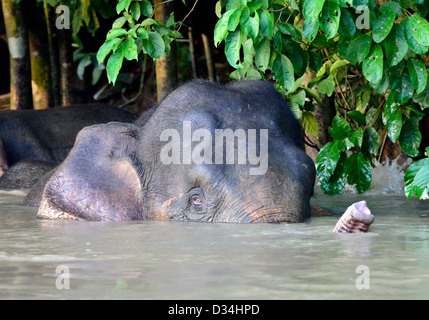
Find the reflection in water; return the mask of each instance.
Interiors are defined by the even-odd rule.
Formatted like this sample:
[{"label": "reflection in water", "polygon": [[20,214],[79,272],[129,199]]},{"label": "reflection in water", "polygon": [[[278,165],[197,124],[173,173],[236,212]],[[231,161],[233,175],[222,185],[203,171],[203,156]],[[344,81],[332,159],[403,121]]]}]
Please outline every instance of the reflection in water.
[{"label": "reflection in water", "polygon": [[[170,222],[97,222],[53,221],[36,219],[36,209],[22,206],[23,192],[0,192],[0,298],[47,299],[113,299],[323,299],[361,298],[366,299],[429,298],[429,222],[425,202],[414,199],[408,201],[401,195],[390,196],[345,194],[331,197],[318,194],[313,203],[336,209],[339,214],[353,202],[365,199],[376,219],[367,234],[336,234],[331,231],[338,217],[313,218],[311,223],[280,225],[253,225]],[[70,290],[60,290],[56,288],[57,266],[66,265],[70,272]],[[370,289],[356,289],[357,268],[362,265],[369,268]]]}]

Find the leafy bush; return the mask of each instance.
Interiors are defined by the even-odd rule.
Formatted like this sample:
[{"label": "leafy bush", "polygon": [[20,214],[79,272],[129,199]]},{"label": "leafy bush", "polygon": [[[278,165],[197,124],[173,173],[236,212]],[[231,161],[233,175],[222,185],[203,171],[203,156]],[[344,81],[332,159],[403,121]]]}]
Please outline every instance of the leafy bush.
[{"label": "leafy bush", "polygon": [[[429,5],[423,1],[394,1],[390,2],[367,0],[304,0],[299,2],[294,0],[229,0],[217,3],[222,13],[214,31],[215,44],[225,41],[225,52],[228,62],[237,70],[230,74],[232,78],[272,78],[278,82],[280,90],[290,98],[292,109],[308,134],[318,134],[311,106],[306,102],[321,103],[314,96],[313,86],[321,93],[330,96],[335,93],[337,113],[329,130],[333,140],[322,147],[316,161],[317,174],[324,192],[330,194],[340,193],[347,182],[355,186],[360,193],[370,188],[372,158],[378,155],[385,134],[393,142],[398,141],[403,151],[413,157],[418,156],[421,136],[417,125],[423,116],[422,110],[428,107],[428,74],[424,59],[429,47],[429,23],[425,18],[429,11]],[[309,76],[308,70],[316,72],[316,77],[307,84],[302,81]]]},{"label": "leafy bush", "polygon": [[111,52],[106,64],[106,69],[109,82],[115,83],[118,75],[123,63],[124,58],[128,60],[138,60],[138,56],[140,52],[147,54],[154,59],[159,58],[170,51],[170,45],[173,40],[182,36],[178,31],[174,29],[179,23],[174,20],[174,15],[172,14],[165,25],[158,21],[153,19],[154,13],[154,6],[149,0],[139,0],[135,1],[129,0],[119,0],[116,6],[116,12],[120,17],[116,19],[107,35],[104,43],[97,52],[97,60],[101,65]]}]

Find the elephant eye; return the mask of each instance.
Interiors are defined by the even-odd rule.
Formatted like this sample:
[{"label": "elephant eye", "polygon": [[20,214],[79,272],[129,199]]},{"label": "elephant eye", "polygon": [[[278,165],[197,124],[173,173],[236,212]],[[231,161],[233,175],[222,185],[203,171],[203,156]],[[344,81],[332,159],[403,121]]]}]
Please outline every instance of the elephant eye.
[{"label": "elephant eye", "polygon": [[195,195],[192,195],[190,201],[193,207],[199,211],[203,210],[207,210],[207,206],[202,195],[198,194],[193,194]]},{"label": "elephant eye", "polygon": [[195,206],[202,207],[206,207],[205,203],[204,202],[204,201],[200,195],[193,195],[191,198],[192,204]]}]

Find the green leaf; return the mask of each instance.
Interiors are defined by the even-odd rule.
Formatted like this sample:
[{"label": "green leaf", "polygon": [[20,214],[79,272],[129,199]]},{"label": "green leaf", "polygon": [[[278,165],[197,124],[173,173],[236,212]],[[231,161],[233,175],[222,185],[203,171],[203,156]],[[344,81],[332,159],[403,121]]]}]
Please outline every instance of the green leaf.
[{"label": "green leaf", "polygon": [[312,112],[307,111],[303,111],[302,114],[301,123],[304,130],[307,134],[313,135],[317,137],[318,135],[318,125],[317,121],[315,117]]},{"label": "green leaf", "polygon": [[415,193],[417,198],[426,200],[429,199],[428,193],[429,185],[429,167],[425,166],[420,169],[415,176],[414,181],[415,189]]},{"label": "green leaf", "polygon": [[299,120],[302,118],[302,111],[298,104],[294,103],[291,103],[290,105],[290,109],[296,119]]},{"label": "green leaf", "polygon": [[414,13],[410,18],[409,16],[411,31],[412,35],[419,44],[423,46],[429,46],[429,22],[425,19],[421,17],[418,13]]},{"label": "green leaf", "polygon": [[240,50],[242,42],[242,36],[240,30],[237,30],[231,33],[230,33],[226,36],[225,43],[225,54],[227,59],[231,66],[232,66],[237,69],[239,67],[240,61]]},{"label": "green leaf", "polygon": [[215,25],[214,34],[214,42],[216,47],[223,41],[225,37],[228,32],[228,28],[229,20],[231,16],[235,11],[236,10],[232,10],[225,12]]},{"label": "green leaf", "polygon": [[348,137],[349,133],[351,132],[351,128],[349,123],[343,118],[337,115],[333,119],[332,123],[332,127],[329,127],[328,130],[330,134],[334,140],[342,140]]},{"label": "green leaf", "polygon": [[423,110],[427,108],[429,108],[429,82],[428,82],[424,90],[419,94],[414,94],[412,98],[415,103],[419,104],[420,108]]},{"label": "green leaf", "polygon": [[371,184],[372,176],[372,170],[370,161],[366,159],[362,153],[353,153],[347,160],[345,165],[345,169],[347,174],[347,180],[350,185],[355,185],[358,192],[361,193],[366,191],[370,188]]},{"label": "green leaf", "polygon": [[99,49],[96,56],[97,60],[100,65],[103,64],[104,61],[107,55],[112,51],[113,47],[119,44],[122,40],[121,38],[113,38],[113,39],[106,41]]},{"label": "green leaf", "polygon": [[[262,79],[260,72],[256,70],[253,68],[248,68],[246,72],[246,74],[245,78],[250,79]],[[249,40],[251,40],[250,38]]]},{"label": "green leaf", "polygon": [[359,127],[356,131],[354,131],[350,132],[347,138],[353,145],[359,148],[361,148],[363,139],[363,129]]},{"label": "green leaf", "polygon": [[265,38],[260,42],[256,48],[255,55],[255,63],[257,67],[260,71],[265,72],[269,65],[271,53],[270,41],[269,40]]},{"label": "green leaf", "polygon": [[239,8],[235,9],[229,18],[228,23],[228,31],[232,32],[236,30],[237,27],[240,22],[241,12],[242,14],[242,8]]},{"label": "green leaf", "polygon": [[320,26],[319,20],[305,20],[304,22],[303,31],[303,35],[309,42],[310,43],[314,40],[319,30],[319,26]]},{"label": "green leaf", "polygon": [[109,83],[111,83],[115,84],[117,77],[122,66],[123,61],[124,57],[124,49],[123,51],[124,46],[123,45],[117,49],[109,58],[106,66],[106,70],[109,81]]},{"label": "green leaf", "polygon": [[281,33],[289,36],[293,39],[299,42],[303,41],[302,40],[302,36],[300,32],[296,27],[291,24],[287,23],[279,23],[277,26],[281,32]]},{"label": "green leaf", "polygon": [[274,35],[274,19],[270,12],[266,10],[263,10],[259,17],[260,19],[260,25],[259,30],[261,34],[267,38],[272,38]]},{"label": "green leaf", "polygon": [[391,30],[393,26],[393,24],[395,20],[395,14],[389,11],[380,15],[375,24],[373,30],[373,39],[376,43],[380,43],[382,41],[387,37]]},{"label": "green leaf", "polygon": [[356,31],[356,24],[355,20],[351,15],[349,11],[342,8],[341,9],[341,15],[339,27],[339,33],[344,36],[348,37],[352,37],[355,35]]},{"label": "green leaf", "polygon": [[407,68],[403,70],[402,74],[396,75],[391,77],[391,90],[395,91],[395,96],[398,102],[401,104],[407,103],[413,95],[414,91],[414,88],[411,82],[410,76],[408,71]]},{"label": "green leaf", "polygon": [[112,27],[113,28],[121,28],[127,20],[126,17],[122,16],[123,17],[120,17],[113,22]]},{"label": "green leaf", "polygon": [[[221,3],[222,1],[220,0],[216,2],[215,9],[215,13],[218,18],[220,18],[222,14],[221,15],[222,7],[222,3]],[[182,0],[184,1],[186,0]]]},{"label": "green leaf", "polygon": [[404,27],[400,24],[395,24],[392,29],[390,33],[386,39],[385,44],[386,59],[389,66],[394,66],[401,62],[405,56],[408,50],[408,45],[405,39]]},{"label": "green leaf", "polygon": [[[247,70],[251,72],[249,73],[253,73],[250,70],[254,70],[253,65],[252,67],[253,62],[253,58],[255,54],[255,50],[252,39],[248,39],[244,41],[242,41],[243,55],[243,64],[247,66],[249,70]],[[258,78],[260,77],[259,74],[259,72],[257,72],[258,74]]]},{"label": "green leaf", "polygon": [[159,22],[153,19],[149,18],[148,18],[144,20],[143,20],[141,24],[139,25],[142,27],[144,27],[154,25],[158,25],[159,23]]},{"label": "green leaf", "polygon": [[141,15],[141,11],[140,4],[137,2],[133,2],[131,5],[131,9],[130,9],[132,16],[135,21],[138,21]]},{"label": "green leaf", "polygon": [[[429,159],[425,158],[417,161],[414,163],[408,168],[404,177],[405,185],[404,191],[406,196],[408,199],[412,197],[416,192],[416,188],[415,179],[416,175],[422,170],[424,169],[426,173],[429,166]],[[421,189],[424,184],[423,174],[422,173],[419,177],[420,189]]]},{"label": "green leaf", "polygon": [[116,7],[116,11],[117,13],[118,14],[124,10],[126,10],[127,11],[130,5],[131,1],[132,0],[121,0],[117,3]]},{"label": "green leaf", "polygon": [[390,140],[395,143],[397,139],[398,139],[401,132],[402,126],[402,113],[400,109],[396,107],[393,107],[390,111],[390,112],[386,121],[387,133]]},{"label": "green leaf", "polygon": [[414,51],[415,53],[420,54],[424,54],[428,51],[429,47],[428,46],[424,46],[418,43],[414,37],[413,37],[411,29],[411,22],[410,18],[404,18],[401,23],[404,27],[405,33],[405,38],[410,49]]},{"label": "green leaf", "polygon": [[222,1],[222,6],[224,6],[226,2],[226,9],[227,11],[236,9],[242,7],[246,5],[246,1],[244,0],[227,0],[229,1]]},{"label": "green leaf", "polygon": [[418,94],[424,91],[425,88],[427,84],[428,74],[428,73],[423,62],[419,59],[415,57],[410,57],[407,61],[407,65],[410,77],[411,82],[413,86],[416,90]]},{"label": "green leaf", "polygon": [[143,39],[143,46],[147,53],[154,59],[161,57],[165,52],[165,44],[162,38],[158,33],[154,32],[148,32],[148,39]]},{"label": "green leaf", "polygon": [[170,16],[165,25],[167,28],[171,28],[177,25],[180,22],[175,22],[174,12],[173,11],[170,15]]},{"label": "green leaf", "polygon": [[293,86],[294,84],[294,68],[292,63],[291,62],[285,55],[281,54],[282,55],[277,55],[276,59],[274,61],[272,70],[275,74],[274,79],[278,81],[282,87],[289,91]]},{"label": "green leaf", "polygon": [[402,15],[402,11],[400,6],[398,3],[394,2],[385,2],[380,6],[379,11],[382,13],[389,13],[389,12],[393,13],[398,17],[400,17]]},{"label": "green leaf", "polygon": [[334,2],[330,0],[326,1],[322,10],[322,15],[320,21],[320,27],[325,33],[325,35],[328,40],[334,37],[338,30],[340,21],[341,13],[340,7]]},{"label": "green leaf", "polygon": [[99,65],[98,67],[94,67],[92,73],[91,81],[91,85],[96,85],[101,77],[102,73],[105,68],[101,68]]},{"label": "green leaf", "polygon": [[303,13],[305,20],[309,20],[312,21],[317,20],[319,19],[319,15],[323,8],[325,1],[326,0],[304,0],[303,5]]},{"label": "green leaf", "polygon": [[120,28],[113,28],[107,33],[106,37],[106,41],[111,40],[111,39],[119,37],[127,34],[127,30]]},{"label": "green leaf", "polygon": [[345,60],[338,60],[333,63],[333,64],[330,68],[330,73],[331,73],[338,68],[339,68],[345,65],[349,64],[349,61]]},{"label": "green leaf", "polygon": [[328,181],[333,174],[340,159],[341,153],[338,147],[338,142],[329,142],[323,146],[320,151],[316,159],[315,163],[316,167],[316,171],[319,178],[319,180],[323,180]]},{"label": "green leaf", "polygon": [[355,110],[354,110],[347,112],[347,115],[353,120],[360,125],[366,125],[366,122],[365,115],[359,111]]},{"label": "green leaf", "polygon": [[151,17],[153,13],[153,8],[151,2],[147,0],[143,0],[140,5],[141,7],[141,14],[142,14],[147,17]]},{"label": "green leaf", "polygon": [[319,82],[318,87],[319,91],[323,94],[329,95],[330,97],[335,89],[336,84],[335,83],[333,75],[330,75],[325,79]]},{"label": "green leaf", "polygon": [[322,191],[326,194],[331,195],[338,194],[342,192],[345,186],[346,181],[346,177],[345,164],[347,160],[347,155],[345,152],[341,152],[340,157],[333,173],[329,179],[319,179]]},{"label": "green leaf", "polygon": [[138,38],[145,39],[149,39],[148,31],[143,28],[139,28],[138,31]]},{"label": "green leaf", "polygon": [[403,125],[401,133],[398,140],[401,148],[406,154],[412,157],[415,157],[420,155],[419,147],[421,142],[421,135],[418,124],[422,117],[420,114],[414,113],[409,116],[411,117],[406,119]]},{"label": "green leaf", "polygon": [[134,39],[130,38],[127,38],[124,42],[123,44],[124,56],[127,60],[134,60],[132,59],[138,60],[137,47],[137,46]]},{"label": "green leaf", "polygon": [[305,90],[301,89],[296,93],[290,96],[289,102],[292,104],[296,104],[303,107],[305,103],[306,95],[306,94]]},{"label": "green leaf", "polygon": [[259,16],[257,12],[254,12],[254,17],[250,16],[250,11],[245,9],[242,13],[240,20],[240,26],[243,31],[246,35],[254,40],[255,40],[258,35],[260,22]]},{"label": "green leaf", "polygon": [[356,37],[352,39],[352,40],[347,48],[347,52],[346,57],[342,57],[347,59],[354,65],[361,62],[367,57],[371,50],[372,38],[366,34],[364,34]]},{"label": "green leaf", "polygon": [[79,78],[79,79],[83,80],[84,76],[85,68],[91,64],[91,56],[89,55],[85,55],[80,61],[77,68],[77,74]]},{"label": "green leaf", "polygon": [[383,53],[382,49],[380,45],[375,45],[372,49],[368,57],[364,60],[362,69],[365,77],[369,82],[374,83],[378,83],[381,79],[383,75]]}]

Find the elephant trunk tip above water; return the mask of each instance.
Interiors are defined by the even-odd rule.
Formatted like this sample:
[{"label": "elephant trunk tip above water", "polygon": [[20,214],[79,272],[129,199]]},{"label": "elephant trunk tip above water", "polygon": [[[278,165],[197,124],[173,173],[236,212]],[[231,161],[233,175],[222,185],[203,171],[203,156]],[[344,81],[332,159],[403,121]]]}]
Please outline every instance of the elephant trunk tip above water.
[{"label": "elephant trunk tip above water", "polygon": [[83,220],[169,220],[246,223],[283,223],[302,222],[310,217],[310,205],[315,179],[315,169],[313,161],[304,152],[302,144],[302,130],[280,93],[269,82],[253,80],[243,80],[225,86],[202,80],[196,80],[180,86],[165,97],[150,117],[137,124],[112,123],[84,128],[78,135],[73,149],[46,184],[38,213],[38,217]]}]

